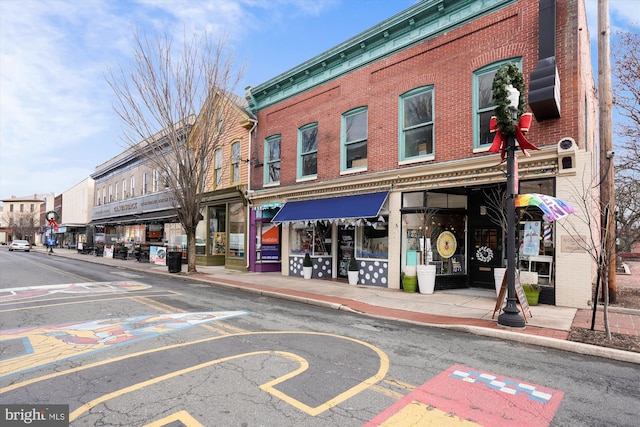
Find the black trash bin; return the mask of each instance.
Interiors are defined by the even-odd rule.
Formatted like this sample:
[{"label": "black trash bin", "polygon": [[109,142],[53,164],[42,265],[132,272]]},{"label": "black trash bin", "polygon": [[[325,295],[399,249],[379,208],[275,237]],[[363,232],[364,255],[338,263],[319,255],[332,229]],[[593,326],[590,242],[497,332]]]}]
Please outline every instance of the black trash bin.
[{"label": "black trash bin", "polygon": [[168,268],[169,273],[177,273],[181,272],[182,262],[182,252],[168,252],[166,261]]}]

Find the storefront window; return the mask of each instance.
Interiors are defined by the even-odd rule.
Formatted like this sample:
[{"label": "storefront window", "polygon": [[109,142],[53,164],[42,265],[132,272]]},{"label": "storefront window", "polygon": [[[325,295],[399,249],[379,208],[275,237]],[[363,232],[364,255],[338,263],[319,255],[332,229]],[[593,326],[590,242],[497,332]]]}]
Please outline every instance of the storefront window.
[{"label": "storefront window", "polygon": [[290,245],[292,254],[303,254],[308,252],[311,255],[329,255],[331,252],[331,226],[320,223],[307,226],[301,225],[293,225],[290,235],[291,239]]},{"label": "storefront window", "polygon": [[213,255],[226,255],[226,211],[225,206],[216,206],[214,207],[209,207],[209,213],[210,253]]},{"label": "storefront window", "polygon": [[466,238],[466,196],[458,194],[427,192],[420,192],[403,193],[402,222],[402,266],[415,266],[419,264],[431,264],[436,266],[436,274],[440,275],[451,274],[466,274],[465,242]]},{"label": "storefront window", "polygon": [[377,222],[370,225],[360,226],[356,228],[356,258],[373,258],[388,259],[388,231],[386,226],[388,217],[386,217],[384,222]]},{"label": "storefront window", "polygon": [[229,221],[229,257],[245,258],[245,239],[246,213],[245,206],[241,203],[233,203],[229,205],[229,212],[230,216]]},{"label": "storefront window", "polygon": [[[206,255],[206,221],[200,221],[196,228],[195,246],[196,244],[196,255]],[[202,216],[205,217],[206,212],[203,208],[201,211]]]}]

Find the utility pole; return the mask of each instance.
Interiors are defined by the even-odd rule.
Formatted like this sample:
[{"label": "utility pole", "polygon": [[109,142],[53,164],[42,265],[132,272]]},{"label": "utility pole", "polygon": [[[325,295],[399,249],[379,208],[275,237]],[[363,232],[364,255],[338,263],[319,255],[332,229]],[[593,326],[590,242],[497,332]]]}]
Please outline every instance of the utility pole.
[{"label": "utility pole", "polygon": [[608,7],[608,0],[598,0],[598,78],[599,112],[600,168],[601,181],[600,190],[601,222],[601,235],[604,240],[602,247],[605,252],[605,263],[609,302],[615,304],[617,295],[616,282],[615,214],[614,167],[612,136],[612,96],[610,54],[610,29]]}]

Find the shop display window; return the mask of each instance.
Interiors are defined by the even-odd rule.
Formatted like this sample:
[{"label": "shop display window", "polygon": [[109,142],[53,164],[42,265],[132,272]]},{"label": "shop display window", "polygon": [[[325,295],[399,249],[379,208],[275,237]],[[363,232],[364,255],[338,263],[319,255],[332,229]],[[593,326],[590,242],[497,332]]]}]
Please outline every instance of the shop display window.
[{"label": "shop display window", "polygon": [[356,258],[366,258],[387,259],[389,243],[388,238],[387,222],[388,218],[384,218],[384,222],[376,222],[369,225],[360,226],[356,227]]},{"label": "shop display window", "polygon": [[229,205],[229,241],[228,243],[229,257],[243,258],[245,255],[245,239],[246,217],[246,207],[241,203],[234,203]]},{"label": "shop display window", "polygon": [[290,245],[291,249],[291,254],[303,254],[308,253],[311,255],[331,255],[331,226],[320,223],[313,225],[293,225],[290,233],[291,239]]}]

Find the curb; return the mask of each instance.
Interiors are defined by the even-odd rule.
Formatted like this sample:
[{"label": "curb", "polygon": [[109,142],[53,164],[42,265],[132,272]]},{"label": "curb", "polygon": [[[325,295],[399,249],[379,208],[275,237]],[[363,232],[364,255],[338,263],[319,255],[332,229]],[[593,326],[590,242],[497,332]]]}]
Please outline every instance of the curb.
[{"label": "curb", "polygon": [[[390,320],[422,326],[459,331],[487,337],[512,341],[570,352],[636,364],[640,364],[640,353],[632,352],[553,338],[519,333],[515,331],[494,329],[458,324],[436,324],[387,316],[377,315],[353,309],[343,304],[335,303],[307,297],[302,297],[274,291],[268,291],[251,287],[244,287],[230,283],[226,283],[215,279],[207,279],[155,270],[136,268],[132,266],[113,266],[113,267],[171,277],[194,281],[219,287],[242,291],[248,293],[317,306],[386,320]],[[628,314],[640,314],[640,309],[614,308]],[[81,261],[97,264],[108,265],[100,262],[82,259]],[[55,253],[48,255],[60,256]]]}]

